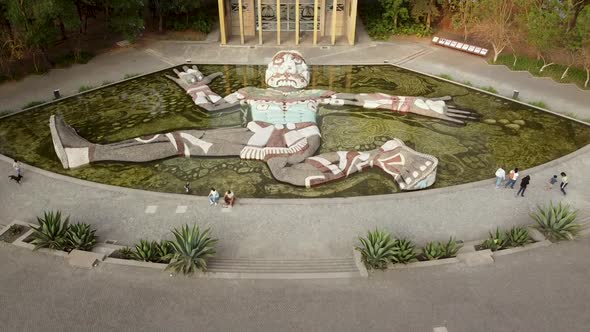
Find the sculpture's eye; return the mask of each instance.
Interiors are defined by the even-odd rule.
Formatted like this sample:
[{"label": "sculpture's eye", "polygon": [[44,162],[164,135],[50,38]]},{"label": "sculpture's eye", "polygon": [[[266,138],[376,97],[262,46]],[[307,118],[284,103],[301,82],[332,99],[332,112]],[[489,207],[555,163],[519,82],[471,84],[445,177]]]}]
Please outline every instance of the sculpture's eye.
[{"label": "sculpture's eye", "polygon": [[273,62],[278,65],[282,64],[284,62],[284,58],[282,57],[279,57],[275,58]]}]

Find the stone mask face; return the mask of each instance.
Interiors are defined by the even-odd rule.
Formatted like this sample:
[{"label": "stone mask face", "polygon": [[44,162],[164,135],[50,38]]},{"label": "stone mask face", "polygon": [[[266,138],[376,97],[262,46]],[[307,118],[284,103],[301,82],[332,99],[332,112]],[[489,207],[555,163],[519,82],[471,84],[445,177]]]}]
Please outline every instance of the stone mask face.
[{"label": "stone mask face", "polygon": [[309,84],[310,74],[308,67],[302,55],[296,51],[281,51],[276,54],[268,65],[266,72],[266,82],[268,86],[282,90],[291,91],[289,90],[303,89]]}]

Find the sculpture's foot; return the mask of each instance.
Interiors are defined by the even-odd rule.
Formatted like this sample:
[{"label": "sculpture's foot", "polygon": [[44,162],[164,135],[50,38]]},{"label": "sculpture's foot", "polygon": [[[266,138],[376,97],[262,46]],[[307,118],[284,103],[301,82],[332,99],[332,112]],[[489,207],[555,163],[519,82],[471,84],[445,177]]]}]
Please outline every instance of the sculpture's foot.
[{"label": "sculpture's foot", "polygon": [[89,149],[92,144],[78,135],[74,129],[65,123],[61,114],[60,114],[50,116],[50,128],[53,142],[56,153],[65,169],[74,168],[88,164],[90,162],[89,157]]},{"label": "sculpture's foot", "polygon": [[430,155],[417,152],[408,147],[400,139],[395,139],[387,142],[382,146],[372,160],[372,165],[380,168],[394,177],[401,189],[405,191],[422,189],[430,186],[435,182],[438,159]]}]

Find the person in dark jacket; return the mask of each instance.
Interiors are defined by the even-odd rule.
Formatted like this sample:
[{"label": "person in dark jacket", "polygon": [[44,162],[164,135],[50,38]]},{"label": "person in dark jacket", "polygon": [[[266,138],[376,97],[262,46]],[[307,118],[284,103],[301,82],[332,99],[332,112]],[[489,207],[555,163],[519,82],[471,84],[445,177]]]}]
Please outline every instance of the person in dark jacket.
[{"label": "person in dark jacket", "polygon": [[524,197],[524,193],[526,189],[530,182],[530,176],[528,175],[521,179],[520,188],[516,195],[516,198],[520,193],[521,197]]}]

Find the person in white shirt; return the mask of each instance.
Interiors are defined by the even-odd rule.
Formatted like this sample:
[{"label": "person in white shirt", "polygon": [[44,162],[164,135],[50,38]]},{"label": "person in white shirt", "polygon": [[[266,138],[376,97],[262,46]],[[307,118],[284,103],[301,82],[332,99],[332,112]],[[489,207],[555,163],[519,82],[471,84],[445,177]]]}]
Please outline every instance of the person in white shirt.
[{"label": "person in white shirt", "polygon": [[496,172],[495,171],[496,181],[496,187],[494,188],[498,189],[502,181],[505,180],[505,174],[506,176],[505,170],[501,167],[500,166]]},{"label": "person in white shirt", "polygon": [[509,178],[505,185],[505,189],[506,188],[509,186],[512,188],[510,189],[514,189],[514,186],[519,176],[518,169],[519,168],[514,168],[516,169],[511,170],[509,174]]},{"label": "person in white shirt", "polygon": [[21,174],[21,168],[20,164],[18,160],[14,159],[13,164],[14,165],[12,165],[16,173],[16,175],[18,178]]},{"label": "person in white shirt", "polygon": [[211,190],[208,196],[209,201],[210,205],[218,205],[219,197],[219,193],[213,188],[211,188]]}]

